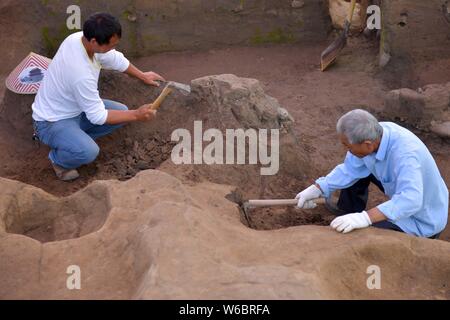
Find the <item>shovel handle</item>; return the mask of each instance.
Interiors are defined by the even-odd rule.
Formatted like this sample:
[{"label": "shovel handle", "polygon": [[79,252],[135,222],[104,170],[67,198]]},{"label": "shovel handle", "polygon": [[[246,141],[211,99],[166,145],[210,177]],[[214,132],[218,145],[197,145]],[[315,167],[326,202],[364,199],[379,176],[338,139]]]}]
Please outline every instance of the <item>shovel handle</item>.
[{"label": "shovel handle", "polygon": [[347,21],[351,24],[353,17],[354,12],[356,4],[356,0],[352,0],[351,2],[349,15],[347,19]]},{"label": "shovel handle", "polygon": [[[269,199],[267,200],[248,200],[248,203],[250,207],[257,207],[276,206],[295,206],[299,203],[297,199]],[[325,202],[325,198],[318,198],[318,199],[311,200],[318,204],[324,204]]]},{"label": "shovel handle", "polygon": [[158,110],[161,106],[163,102],[166,98],[172,91],[172,89],[166,86],[163,90],[159,96],[150,106],[151,109],[154,110]]}]

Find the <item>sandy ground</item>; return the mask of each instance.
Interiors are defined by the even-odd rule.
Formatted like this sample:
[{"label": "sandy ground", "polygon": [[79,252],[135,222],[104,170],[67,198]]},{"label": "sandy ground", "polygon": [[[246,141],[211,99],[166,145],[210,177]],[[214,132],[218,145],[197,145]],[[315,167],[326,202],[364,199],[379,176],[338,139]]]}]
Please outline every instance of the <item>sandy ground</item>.
[{"label": "sandy ground", "polygon": [[[168,79],[181,82],[188,82],[193,79],[208,75],[230,73],[243,77],[258,78],[264,86],[266,93],[278,99],[283,107],[289,111],[296,121],[295,133],[307,147],[307,151],[319,173],[325,175],[344,158],[345,151],[338,142],[334,124],[342,114],[357,107],[362,107],[371,111],[378,115],[382,108],[385,93],[396,87],[389,87],[388,82],[384,81],[376,68],[377,47],[375,42],[371,42],[361,37],[357,39],[351,39],[348,47],[341,56],[338,64],[325,73],[319,72],[319,56],[328,43],[320,43],[297,45],[285,45],[273,47],[243,47],[216,49],[205,52],[187,52],[158,54],[150,57],[135,59],[134,63],[143,70],[156,71]],[[51,193],[58,195],[68,195],[84,187],[94,179],[99,163],[88,166],[81,170],[83,178],[72,184],[62,183],[55,179],[46,158],[47,149],[44,145],[39,149],[22,148],[12,149],[8,143],[0,157],[1,165],[0,172],[1,176],[18,180],[38,186]],[[450,160],[448,156],[449,143],[435,137],[416,132],[423,139],[434,155],[445,181],[450,185]],[[439,67],[425,62],[419,69],[423,71],[423,76],[418,76],[413,80],[419,86],[429,83],[437,83],[450,81],[450,67],[450,60],[443,59]],[[374,205],[385,198],[382,194],[372,188],[370,205]],[[114,148],[114,139],[109,137],[103,140],[100,145]],[[450,241],[450,228],[447,228],[440,239]],[[281,227],[289,225],[281,217],[277,223]],[[127,95],[133,95],[133,88],[125,88]],[[312,183],[316,177],[311,176],[304,184]],[[101,164],[112,160],[101,158]],[[292,190],[293,197],[300,190]],[[158,167],[158,161],[150,167]],[[9,133],[9,140],[15,137]],[[2,129],[3,140],[6,134]]]}]

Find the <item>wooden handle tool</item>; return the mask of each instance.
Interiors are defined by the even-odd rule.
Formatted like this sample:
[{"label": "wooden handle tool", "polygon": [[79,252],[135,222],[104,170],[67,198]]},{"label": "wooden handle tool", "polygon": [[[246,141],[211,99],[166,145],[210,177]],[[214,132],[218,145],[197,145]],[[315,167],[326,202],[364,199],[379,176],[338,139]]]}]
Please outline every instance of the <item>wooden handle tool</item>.
[{"label": "wooden handle tool", "polygon": [[[296,206],[299,200],[295,199],[268,199],[266,200],[248,200],[248,205],[251,207],[257,207],[276,206]],[[317,199],[311,200],[317,204],[324,204],[325,202],[325,198],[319,198]]]},{"label": "wooden handle tool", "polygon": [[153,110],[158,110],[161,106],[164,101],[168,95],[172,93],[172,89],[167,86],[166,86],[161,93],[157,99],[151,104],[150,103],[150,108]]}]

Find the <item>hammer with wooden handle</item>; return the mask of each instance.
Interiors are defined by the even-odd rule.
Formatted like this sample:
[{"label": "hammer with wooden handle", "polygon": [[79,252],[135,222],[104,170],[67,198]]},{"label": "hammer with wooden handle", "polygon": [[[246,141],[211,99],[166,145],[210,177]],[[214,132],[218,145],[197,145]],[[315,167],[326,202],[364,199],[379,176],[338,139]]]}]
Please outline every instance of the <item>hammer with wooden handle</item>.
[{"label": "hammer with wooden handle", "polygon": [[[247,208],[263,207],[274,206],[296,206],[298,203],[298,199],[268,199],[266,200],[248,200],[247,203]],[[317,204],[325,204],[325,198],[317,198],[319,199],[310,200]]]},{"label": "hammer with wooden handle", "polygon": [[161,106],[164,101],[169,94],[172,93],[172,89],[167,85],[163,90],[156,100],[151,104],[150,103],[150,108],[153,110],[158,110]]},{"label": "hammer with wooden handle", "polygon": [[[189,95],[191,92],[191,87],[188,85],[172,81],[168,82],[166,82],[166,86],[165,87],[159,96],[154,103],[153,103],[149,106],[154,110],[158,110],[163,102],[169,94],[173,92],[174,88],[175,89],[179,92],[180,92],[184,95]],[[164,83],[160,81],[159,81],[159,83]]]}]

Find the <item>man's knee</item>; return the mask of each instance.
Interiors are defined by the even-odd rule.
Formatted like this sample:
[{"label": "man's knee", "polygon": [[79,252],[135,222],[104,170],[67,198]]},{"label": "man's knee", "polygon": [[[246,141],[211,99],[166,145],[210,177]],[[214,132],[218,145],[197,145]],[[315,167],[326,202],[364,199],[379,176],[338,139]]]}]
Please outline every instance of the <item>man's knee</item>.
[{"label": "man's knee", "polygon": [[100,149],[97,144],[93,143],[90,144],[85,146],[78,152],[77,157],[79,161],[83,164],[88,164],[94,162],[98,156],[100,151]]},{"label": "man's knee", "polygon": [[127,111],[130,109],[126,106],[127,105],[121,104],[120,103],[116,105],[117,110],[116,108],[116,110],[123,111]]},{"label": "man's knee", "polygon": [[129,110],[129,108],[125,105],[121,103],[115,101],[109,100],[103,99],[106,109],[110,110],[125,111]]}]

